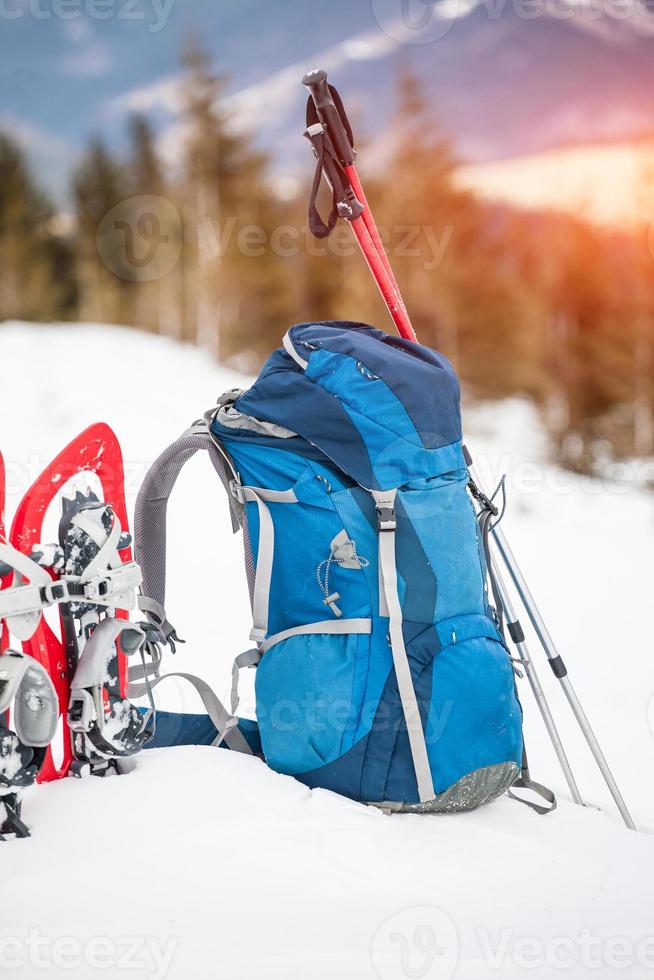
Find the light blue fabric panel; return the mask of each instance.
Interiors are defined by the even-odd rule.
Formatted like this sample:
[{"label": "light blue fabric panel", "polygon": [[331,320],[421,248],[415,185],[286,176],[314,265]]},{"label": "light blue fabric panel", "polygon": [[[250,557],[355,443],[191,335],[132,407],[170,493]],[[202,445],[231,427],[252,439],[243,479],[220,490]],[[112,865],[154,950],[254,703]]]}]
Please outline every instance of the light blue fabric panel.
[{"label": "light blue fabric panel", "polygon": [[462,614],[482,614],[486,612],[485,597],[476,521],[466,490],[466,476],[456,480],[434,479],[429,490],[402,491],[399,498],[417,534],[437,579],[436,622]]},{"label": "light blue fabric panel", "polygon": [[289,774],[301,773],[328,764],[351,748],[362,705],[370,639],[368,635],[331,636],[316,634],[289,638],[266,652],[257,670],[256,683],[257,717],[265,759],[277,771]]},{"label": "light blue fabric panel", "polygon": [[466,774],[479,768],[513,760],[519,767],[522,756],[522,713],[515,694],[515,677],[506,649],[497,639],[489,638],[497,633],[492,623],[484,617],[471,616],[451,620],[443,632],[457,637],[456,642],[443,647],[438,653],[433,663],[431,701],[426,729],[426,740],[436,792],[441,792]]}]

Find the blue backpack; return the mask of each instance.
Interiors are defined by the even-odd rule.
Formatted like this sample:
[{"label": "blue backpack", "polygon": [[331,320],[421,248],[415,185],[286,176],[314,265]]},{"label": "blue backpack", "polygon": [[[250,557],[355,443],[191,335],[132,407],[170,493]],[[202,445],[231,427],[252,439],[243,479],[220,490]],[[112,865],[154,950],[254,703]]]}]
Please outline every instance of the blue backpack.
[{"label": "blue backpack", "polygon": [[[162,455],[148,475],[138,499],[135,524],[137,557],[144,573],[144,606],[161,638],[174,642],[175,632],[165,617],[165,512],[168,498],[183,462],[198,449],[207,449],[228,492],[234,530],[242,527],[253,616],[252,649],[236,658],[231,713],[204,689],[200,691],[217,733],[216,741],[244,751],[260,751],[269,766],[312,787],[320,787],[390,810],[469,810],[502,794],[519,778],[523,764],[522,711],[516,695],[513,666],[501,633],[501,616],[490,602],[484,535],[469,492],[471,484],[462,441],[459,382],[444,356],[357,322],[317,322],[293,326],[249,390],[227,392],[214,409]],[[238,669],[256,665],[257,730],[236,719]]]}]

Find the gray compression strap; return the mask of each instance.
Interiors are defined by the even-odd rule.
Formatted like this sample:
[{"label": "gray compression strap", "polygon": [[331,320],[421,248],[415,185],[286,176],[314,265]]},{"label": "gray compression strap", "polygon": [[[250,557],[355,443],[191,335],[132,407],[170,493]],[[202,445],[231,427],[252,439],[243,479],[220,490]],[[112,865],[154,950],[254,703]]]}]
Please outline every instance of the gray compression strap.
[{"label": "gray compression strap", "polygon": [[195,688],[201,699],[206,712],[217,731],[217,736],[212,745],[218,746],[224,741],[230,749],[245,754],[253,754],[252,749],[238,727],[238,719],[228,712],[208,683],[195,675],[183,672],[173,672],[159,677],[150,684],[151,691],[167,678],[174,677],[185,679]]},{"label": "gray compression strap", "polygon": [[385,491],[372,491],[378,514],[379,538],[379,561],[386,603],[389,611],[389,629],[395,672],[416,775],[420,803],[435,799],[435,795],[423,728],[404,641],[402,623],[403,619],[398,590],[395,545],[396,531],[395,500],[397,491],[393,489]]},{"label": "gray compression strap", "polygon": [[[556,809],[557,805],[557,801],[554,793],[542,784],[533,780],[523,772],[513,783],[507,792],[508,796],[513,799],[528,806],[540,815],[545,815]],[[545,800],[548,805],[542,805],[530,800],[524,799],[512,791],[515,789],[524,789],[535,793]]]},{"label": "gray compression strap", "polygon": [[[549,788],[538,782],[531,779],[526,749],[523,742],[522,764],[520,773],[507,792],[509,797],[528,806],[540,815],[545,815],[556,809],[557,803],[555,795]],[[540,804],[514,793],[513,789],[523,789],[534,793],[543,799],[546,805]]]},{"label": "gray compression strap", "polygon": [[238,707],[239,700],[238,691],[240,673],[240,668],[253,667],[257,667],[262,655],[258,649],[254,648],[240,654],[235,658],[232,669],[232,681],[230,703],[231,712],[234,717]]},{"label": "gray compression strap", "polygon": [[259,534],[253,602],[253,627],[249,637],[253,642],[262,643],[268,632],[269,598],[273,567],[274,551],[274,525],[267,503],[297,503],[297,498],[293,490],[275,491],[264,488],[237,485],[232,488],[234,493],[245,500],[256,502],[258,508],[259,524]]},{"label": "gray compression strap", "polygon": [[[161,648],[158,643],[151,638],[147,638],[140,651],[142,663],[129,666],[127,671],[128,683],[126,694],[127,698],[138,698],[150,693],[151,679],[159,677],[162,658]],[[159,603],[139,594],[137,603],[138,609],[146,614],[151,623],[166,637],[175,632],[173,626],[167,621],[163,607]],[[146,663],[144,653],[150,657],[150,662]],[[144,686],[136,683],[143,680],[147,681]]]},{"label": "gray compression strap", "polygon": [[275,645],[294,636],[318,634],[370,634],[372,630],[372,623],[370,619],[362,618],[330,620],[311,623],[287,629],[271,636],[260,643],[259,647],[262,654]]},{"label": "gray compression strap", "polygon": [[128,684],[126,694],[127,698],[139,698],[148,694],[148,685],[137,683],[141,681],[151,682],[151,680],[160,676],[160,670],[162,658],[160,648],[158,644],[148,643],[146,651],[151,658],[151,662],[146,663],[144,658],[141,664],[130,665],[127,672],[128,680]]},{"label": "gray compression strap", "polygon": [[236,477],[225,453],[220,450],[210,434],[208,424],[204,420],[193,426],[159,456],[147,473],[137,497],[134,524],[135,558],[143,573],[142,593],[164,607],[166,588],[166,521],[168,500],[184,464],[199,451],[207,451],[212,463],[228,494],[233,531],[237,531],[242,523],[242,506],[229,492],[229,482]]}]

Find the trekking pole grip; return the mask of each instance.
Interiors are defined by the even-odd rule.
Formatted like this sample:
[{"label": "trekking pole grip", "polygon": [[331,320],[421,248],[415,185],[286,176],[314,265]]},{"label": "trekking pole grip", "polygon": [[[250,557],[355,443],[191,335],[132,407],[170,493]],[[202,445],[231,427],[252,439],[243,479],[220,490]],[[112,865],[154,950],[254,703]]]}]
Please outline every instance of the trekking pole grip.
[{"label": "trekking pole grip", "polygon": [[[326,71],[322,69],[314,69],[303,76],[302,83],[308,88],[315,107],[318,118],[330,137],[340,163],[344,166],[350,166],[356,160],[356,154],[352,147],[345,125],[333,96],[334,91],[328,84]],[[340,104],[340,97],[336,94],[337,100]]]},{"label": "trekking pole grip", "polygon": [[305,74],[302,79],[302,84],[308,88],[315,103],[316,107],[333,104],[327,81],[327,72],[322,69],[313,69]]}]

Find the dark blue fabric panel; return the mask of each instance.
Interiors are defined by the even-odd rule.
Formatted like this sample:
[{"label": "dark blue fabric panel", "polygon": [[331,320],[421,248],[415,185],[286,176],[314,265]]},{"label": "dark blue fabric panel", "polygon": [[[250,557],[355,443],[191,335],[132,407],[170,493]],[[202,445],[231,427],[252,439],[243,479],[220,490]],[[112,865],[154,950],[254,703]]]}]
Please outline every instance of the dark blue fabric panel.
[{"label": "dark blue fabric panel", "polygon": [[[395,673],[391,672],[386,684],[369,738],[362,785],[365,800],[417,803],[419,799],[411,752]],[[430,758],[435,750],[431,744],[430,709],[432,700],[434,663],[440,648],[440,641],[433,625],[426,629],[418,624],[405,623],[405,632],[414,638],[406,640],[411,673]],[[443,785],[435,787],[438,793],[447,787]]]},{"label": "dark blue fabric panel", "polygon": [[306,773],[296,774],[295,778],[310,788],[321,788],[328,789],[355,800],[366,800],[366,797],[361,795],[361,775],[369,736],[365,735],[342,756],[333,762]]},{"label": "dark blue fabric panel", "polygon": [[[370,801],[396,800],[409,803],[418,802],[418,790],[395,672],[391,671],[383,692],[368,739],[361,789],[363,800]],[[387,787],[391,765],[395,759],[393,790],[399,795],[393,797],[388,794]]]},{"label": "dark blue fabric panel", "polygon": [[[460,384],[450,362],[441,354],[421,345],[386,334],[369,325],[344,321],[324,321],[299,324],[291,328],[290,335],[294,346],[308,359],[311,346],[349,355],[359,360],[374,374],[383,379],[399,400],[412,420],[426,448],[438,448],[461,440]],[[303,353],[302,344],[308,345]]]},{"label": "dark blue fabric panel", "polygon": [[[431,758],[429,715],[432,695],[434,659],[440,647],[440,642],[434,626],[424,629],[416,636],[416,630],[410,630],[411,624],[406,622],[403,627],[416,698],[418,702],[429,755]],[[413,772],[413,765],[408,738],[405,727],[403,715],[400,713],[402,729],[399,734],[390,757],[385,789],[385,799],[418,802],[417,786]],[[408,784],[416,794],[414,799],[404,796]],[[411,774],[410,780],[406,771]]]},{"label": "dark blue fabric panel", "polygon": [[[396,561],[398,572],[404,580],[406,587],[403,609],[403,617],[405,621],[405,630],[412,623],[424,624],[433,622],[435,615],[438,584],[432,567],[429,562],[413,525],[407,516],[399,496],[396,502],[397,531],[396,538]],[[406,643],[411,638],[405,635]]]},{"label": "dark blue fabric panel", "polygon": [[[370,734],[362,784],[363,799],[378,801],[388,800],[415,803],[419,801],[416,779],[396,676],[392,671],[385,686]],[[441,644],[433,626],[426,629],[423,625],[404,622],[405,634],[415,638],[406,641],[410,668],[423,727],[428,738],[429,730],[429,715],[432,693],[432,675],[434,660]]]},{"label": "dark blue fabric panel", "polygon": [[315,445],[359,483],[367,487],[375,486],[370,458],[364,441],[342,404],[332,395],[312,382],[301,373],[289,370],[288,364],[295,364],[286,352],[275,352],[287,360],[282,371],[272,354],[254,385],[235,402],[237,410],[256,418],[277,423],[299,434]]},{"label": "dark blue fabric panel", "polygon": [[[163,711],[157,711],[156,720],[156,731],[152,740],[146,745],[147,749],[185,745],[212,745],[218,732],[207,714],[182,713]],[[255,754],[261,754],[261,747],[257,722],[247,719],[239,719],[238,726]],[[223,743],[220,747],[229,748]],[[139,709],[144,712],[148,709]]]}]

